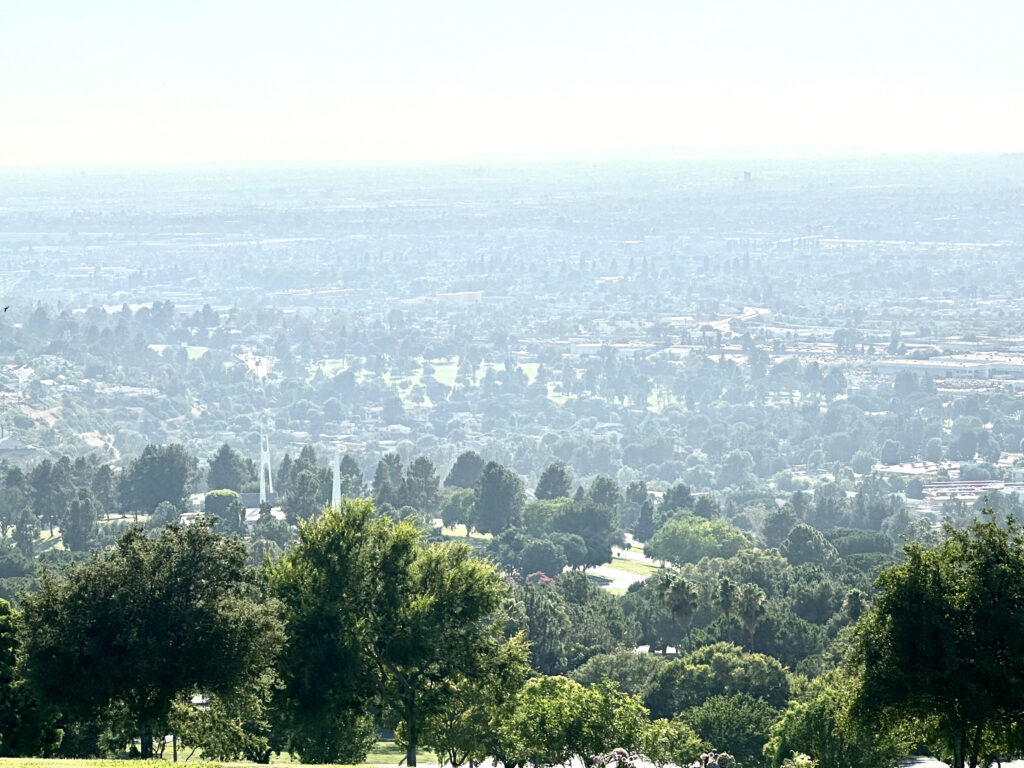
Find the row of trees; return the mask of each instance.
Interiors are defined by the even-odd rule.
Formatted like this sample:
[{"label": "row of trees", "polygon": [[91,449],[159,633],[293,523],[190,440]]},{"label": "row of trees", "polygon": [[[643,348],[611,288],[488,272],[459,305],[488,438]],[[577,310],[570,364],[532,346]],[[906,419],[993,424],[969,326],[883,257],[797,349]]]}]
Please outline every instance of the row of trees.
[{"label": "row of trees", "polygon": [[153,755],[155,738],[169,732],[212,758],[267,760],[273,751],[288,750],[308,762],[359,762],[375,739],[380,724],[390,726],[407,749],[407,764],[415,766],[417,750],[426,746],[456,764],[495,755],[508,764],[560,762],[573,756],[588,759],[612,745],[656,751],[662,761],[692,759],[705,745],[685,723],[651,723],[641,701],[608,683],[589,688],[565,679],[531,675],[527,642],[517,627],[515,601],[495,569],[460,543],[426,544],[415,526],[375,514],[367,501],[348,501],[300,527],[299,537],[281,558],[258,571],[247,571],[241,541],[216,534],[203,520],[186,527],[172,524],[148,536],[140,526],[129,529],[112,548],[58,575],[47,571],[33,594],[25,595],[15,622],[4,603],[0,752],[91,754],[104,742],[124,744],[137,739],[142,758]]},{"label": "row of trees", "polygon": [[[376,513],[367,501],[348,501],[304,524],[282,555],[253,570],[242,541],[217,534],[206,521],[151,530],[133,526],[110,548],[58,574],[47,570],[15,614],[4,613],[0,749],[8,753],[87,754],[136,737],[148,756],[155,737],[169,731],[206,754],[266,760],[273,751],[289,750],[307,761],[359,760],[383,724],[394,729],[414,765],[416,748],[427,747],[455,762],[493,756],[511,765],[593,755],[618,744],[667,759],[691,759],[709,745],[730,749],[743,766],[779,765],[798,750],[836,768],[889,759],[918,743],[971,767],[991,756],[1016,754],[1021,700],[1006,680],[1017,680],[1024,599],[1024,536],[1011,516],[948,529],[935,548],[909,543],[905,561],[882,572],[873,606],[870,572],[853,566],[866,531],[836,529],[827,533],[833,559],[823,563],[797,557],[796,534],[810,526],[794,525],[783,551],[762,550],[748,540],[734,552],[714,552],[657,573],[617,599],[576,570],[509,583],[461,542],[428,544],[416,522]],[[682,489],[672,495],[681,505],[667,520],[706,525],[717,521],[694,514]],[[633,653],[640,640],[662,651],[672,642],[677,655]],[[558,497],[532,503],[570,508],[581,500]],[[566,738],[590,721],[586,745]],[[573,682],[544,676],[569,673]]]}]

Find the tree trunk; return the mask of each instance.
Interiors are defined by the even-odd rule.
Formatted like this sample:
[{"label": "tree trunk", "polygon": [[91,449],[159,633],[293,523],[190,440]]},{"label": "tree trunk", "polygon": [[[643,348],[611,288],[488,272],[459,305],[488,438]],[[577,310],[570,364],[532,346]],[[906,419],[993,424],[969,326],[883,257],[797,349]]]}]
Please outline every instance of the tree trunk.
[{"label": "tree trunk", "polygon": [[153,755],[153,741],[152,732],[147,727],[140,730],[140,757],[143,759],[150,759]]},{"label": "tree trunk", "polygon": [[417,737],[415,717],[415,709],[414,705],[411,701],[407,700],[405,707],[406,733],[407,742],[406,755],[406,764],[407,768],[414,768],[417,764],[416,759]]},{"label": "tree trunk", "polygon": [[980,723],[975,726],[975,731],[971,746],[970,761],[970,768],[977,768],[978,764],[978,759],[981,746],[982,726]]},{"label": "tree trunk", "polygon": [[952,726],[951,730],[953,753],[953,763],[952,768],[964,768],[964,764],[966,741],[966,732],[964,728],[957,726]]}]

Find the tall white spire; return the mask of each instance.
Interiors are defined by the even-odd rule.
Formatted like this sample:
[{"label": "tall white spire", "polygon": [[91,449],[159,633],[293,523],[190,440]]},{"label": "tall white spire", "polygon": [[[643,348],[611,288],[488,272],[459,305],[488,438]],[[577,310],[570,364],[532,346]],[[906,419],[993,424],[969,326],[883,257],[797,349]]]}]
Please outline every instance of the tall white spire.
[{"label": "tall white spire", "polygon": [[274,494],[272,479],[272,475],[270,458],[269,439],[263,426],[261,426],[260,437],[260,469],[259,473],[260,487],[260,501],[261,505],[267,502],[267,493]]},{"label": "tall white spire", "polygon": [[332,462],[333,477],[331,503],[332,509],[338,509],[341,504],[341,488],[340,465],[340,451],[336,451]]}]

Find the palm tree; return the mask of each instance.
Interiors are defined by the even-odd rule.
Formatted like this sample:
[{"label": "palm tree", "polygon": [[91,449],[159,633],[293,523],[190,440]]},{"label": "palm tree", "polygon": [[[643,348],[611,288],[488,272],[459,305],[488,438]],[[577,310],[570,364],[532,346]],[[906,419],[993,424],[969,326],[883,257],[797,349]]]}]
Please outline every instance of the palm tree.
[{"label": "palm tree", "polygon": [[727,577],[722,577],[719,584],[718,591],[718,603],[722,610],[725,617],[725,622],[726,634],[728,634],[732,619],[732,612],[736,603],[737,592],[736,585]]},{"label": "palm tree", "polygon": [[750,639],[750,648],[754,651],[754,633],[757,627],[764,619],[766,615],[766,596],[764,592],[756,583],[745,583],[740,590],[738,600],[738,612],[739,618]]},{"label": "palm tree", "polygon": [[681,576],[670,580],[663,594],[663,602],[676,621],[684,627],[687,644],[687,651],[692,650],[692,645],[690,637],[690,631],[693,618],[698,606],[698,594],[694,585]]}]

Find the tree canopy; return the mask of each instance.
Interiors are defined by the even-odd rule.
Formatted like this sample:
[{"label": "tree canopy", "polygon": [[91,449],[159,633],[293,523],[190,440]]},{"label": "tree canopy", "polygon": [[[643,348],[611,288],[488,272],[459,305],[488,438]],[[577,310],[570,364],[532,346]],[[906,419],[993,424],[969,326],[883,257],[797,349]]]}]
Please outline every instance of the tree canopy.
[{"label": "tree canopy", "polygon": [[946,540],[930,551],[912,543],[906,546],[906,561],[883,572],[879,578],[877,599],[858,625],[853,663],[861,681],[854,709],[855,715],[881,728],[912,719],[935,719],[940,740],[956,768],[966,765],[975,768],[986,753],[990,736],[1016,723],[1024,710],[1024,583],[1024,535],[1014,518],[999,526],[991,516],[962,530],[946,529]]},{"label": "tree canopy", "polygon": [[140,737],[143,757],[152,754],[152,738],[165,732],[172,701],[184,694],[202,690],[226,696],[260,676],[261,669],[271,665],[282,638],[275,616],[261,605],[244,575],[246,553],[241,541],[218,536],[202,519],[189,526],[169,525],[151,539],[137,526],[130,527],[111,549],[67,570],[63,576],[43,572],[37,592],[26,595],[23,603],[24,647],[27,683],[34,693],[73,717],[125,717],[130,735]]}]

